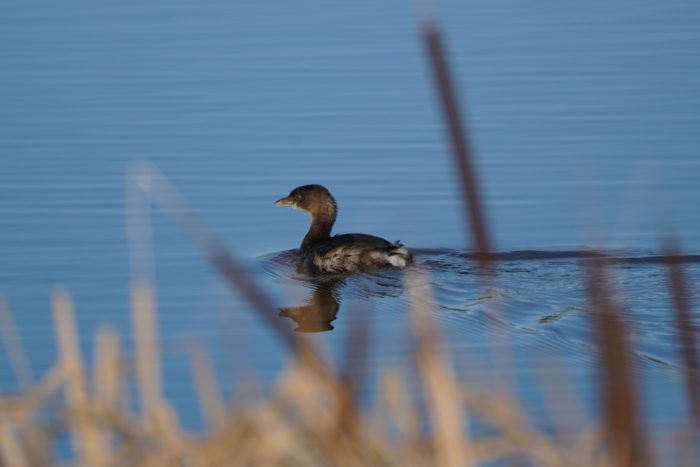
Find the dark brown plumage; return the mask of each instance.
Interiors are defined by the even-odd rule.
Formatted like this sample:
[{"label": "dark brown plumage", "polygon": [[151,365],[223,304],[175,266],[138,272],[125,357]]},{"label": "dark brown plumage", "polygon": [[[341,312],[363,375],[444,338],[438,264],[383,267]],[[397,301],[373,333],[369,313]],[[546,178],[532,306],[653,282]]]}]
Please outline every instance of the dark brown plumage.
[{"label": "dark brown plumage", "polygon": [[306,270],[313,273],[343,273],[365,271],[386,266],[403,267],[412,262],[412,257],[409,251],[398,242],[392,243],[375,236],[363,234],[349,234],[330,236],[337,214],[337,203],[328,190],[320,185],[306,185],[295,188],[288,196],[277,201],[275,206],[287,206],[310,213],[312,220],[311,225],[299,248],[301,266]]}]

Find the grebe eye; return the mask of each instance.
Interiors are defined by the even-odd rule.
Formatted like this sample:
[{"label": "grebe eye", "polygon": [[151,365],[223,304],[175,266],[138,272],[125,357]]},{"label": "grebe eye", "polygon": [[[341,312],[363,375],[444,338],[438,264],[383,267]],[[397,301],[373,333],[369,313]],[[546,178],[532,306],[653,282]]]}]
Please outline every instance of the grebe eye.
[{"label": "grebe eye", "polygon": [[296,200],[294,201],[300,201],[302,197],[301,195],[296,195],[294,199]]}]

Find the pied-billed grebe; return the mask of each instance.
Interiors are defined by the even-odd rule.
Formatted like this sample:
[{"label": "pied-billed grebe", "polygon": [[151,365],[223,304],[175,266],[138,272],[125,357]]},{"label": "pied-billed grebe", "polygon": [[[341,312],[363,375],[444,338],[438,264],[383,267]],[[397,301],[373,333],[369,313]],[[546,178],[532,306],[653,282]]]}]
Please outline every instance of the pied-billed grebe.
[{"label": "pied-billed grebe", "polygon": [[335,200],[327,189],[320,185],[304,185],[296,188],[286,197],[275,202],[275,206],[287,206],[310,213],[312,220],[311,225],[299,248],[300,258],[303,268],[312,273],[343,273],[365,271],[386,266],[403,267],[412,262],[411,253],[398,242],[392,243],[375,236],[363,234],[347,234],[331,236],[331,231],[336,219],[337,207]]}]

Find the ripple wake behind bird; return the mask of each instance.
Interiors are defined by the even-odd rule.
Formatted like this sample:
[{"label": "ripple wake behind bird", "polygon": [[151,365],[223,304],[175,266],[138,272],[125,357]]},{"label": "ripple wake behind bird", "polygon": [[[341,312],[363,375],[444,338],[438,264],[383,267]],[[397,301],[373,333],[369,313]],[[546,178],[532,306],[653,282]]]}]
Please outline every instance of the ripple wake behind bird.
[{"label": "ripple wake behind bird", "polygon": [[[427,273],[426,279],[431,289],[433,312],[451,338],[479,345],[487,328],[486,322],[495,329],[505,330],[517,344],[544,351],[557,350],[578,361],[587,362],[593,360],[595,344],[590,342],[587,298],[583,281],[582,260],[599,257],[600,253],[589,250],[520,250],[496,253],[492,256],[498,265],[498,278],[486,289],[479,277],[481,270],[473,254],[467,251],[451,249],[414,249],[415,267]],[[320,311],[314,307],[316,315],[337,320],[332,326],[342,326],[343,321],[355,320],[353,309],[371,309],[373,320],[386,326],[407,326],[410,307],[401,270],[390,268],[368,273],[331,277],[316,278],[297,272],[295,265],[295,249],[264,255],[260,259],[264,271],[269,277],[286,280],[308,296],[307,302],[295,303],[281,309],[295,309],[297,318],[308,319],[313,313],[302,314],[307,306],[318,304],[333,305]],[[635,342],[635,349],[640,365],[662,365],[668,368],[676,356],[673,319],[665,283],[665,257],[652,251],[606,251],[621,317],[627,321]],[[691,283],[700,279],[700,255],[690,254],[673,258],[685,264]],[[316,324],[318,330],[328,330],[330,321]],[[322,283],[334,282],[332,293]],[[300,330],[314,328],[307,321]],[[319,289],[325,292],[319,297]]]}]

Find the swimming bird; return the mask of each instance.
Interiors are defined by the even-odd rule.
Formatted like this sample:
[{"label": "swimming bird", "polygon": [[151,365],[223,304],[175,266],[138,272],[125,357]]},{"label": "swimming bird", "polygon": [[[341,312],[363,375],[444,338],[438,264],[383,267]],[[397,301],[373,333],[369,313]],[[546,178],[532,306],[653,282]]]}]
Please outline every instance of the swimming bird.
[{"label": "swimming bird", "polygon": [[331,232],[337,216],[337,203],[329,191],[323,185],[305,185],[293,189],[287,197],[277,200],[274,206],[288,206],[308,213],[311,217],[311,225],[299,248],[299,263],[307,272],[324,274],[347,273],[366,271],[386,266],[403,267],[412,263],[412,254],[399,241],[392,243],[379,237],[365,234],[347,234],[331,236]]}]

